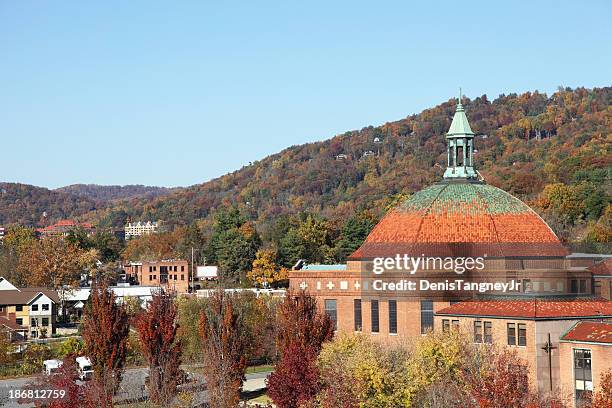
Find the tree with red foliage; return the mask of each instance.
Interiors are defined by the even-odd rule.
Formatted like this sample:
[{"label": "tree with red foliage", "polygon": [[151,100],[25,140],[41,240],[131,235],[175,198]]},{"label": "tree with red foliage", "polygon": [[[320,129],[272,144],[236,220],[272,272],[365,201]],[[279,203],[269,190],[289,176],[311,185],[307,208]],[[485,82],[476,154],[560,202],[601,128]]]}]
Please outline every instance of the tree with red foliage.
[{"label": "tree with red foliage", "polygon": [[318,371],[315,364],[317,356],[321,349],[323,342],[330,340],[333,336],[333,323],[328,316],[319,312],[315,298],[302,291],[296,294],[289,292],[277,309],[277,349],[281,355],[281,360],[275,365],[275,372],[268,377],[268,393],[276,405],[280,408],[295,408],[313,398],[319,390],[318,377]]},{"label": "tree with red foliage", "polygon": [[284,352],[284,356],[275,367],[275,371],[270,375],[267,381],[268,389],[268,394],[278,408],[296,408],[309,401],[316,396],[320,389],[319,382],[319,372],[316,366],[316,361],[317,355],[311,346],[304,348],[296,343],[291,343]]},{"label": "tree with red foliage", "polygon": [[[83,402],[85,399],[84,388],[75,382],[78,376],[76,364],[74,355],[71,354],[64,358],[61,366],[52,375],[39,375],[35,380],[24,387],[24,390],[56,390],[59,392],[63,391],[65,393],[63,397],[59,398],[52,398],[45,399],[45,406],[52,408],[71,408],[84,405]],[[23,398],[19,400],[19,404],[32,403],[40,407],[41,399],[31,399]],[[91,407],[96,405],[87,405]]]},{"label": "tree with red foliage", "polygon": [[245,378],[247,340],[245,336],[246,332],[246,327],[234,304],[234,297],[225,293],[223,290],[219,290],[209,299],[208,306],[200,315],[200,333],[202,340],[202,350],[204,366],[204,376],[206,380],[210,406],[217,408],[234,408],[239,405],[241,385]]},{"label": "tree with red foliage", "polygon": [[612,407],[612,369],[609,369],[601,374],[599,386],[597,392],[594,393],[591,408],[607,408]]},{"label": "tree with red foliage", "polygon": [[475,365],[470,369],[464,371],[464,380],[474,407],[483,408],[500,408],[515,407],[538,408],[559,408],[563,406],[560,400],[550,397],[544,397],[531,390],[529,386],[527,364],[517,356],[516,352],[505,349],[500,350],[494,347],[489,347],[484,354],[480,354],[480,363]]},{"label": "tree with red foliage", "polygon": [[135,319],[135,326],[139,336],[142,351],[149,365],[149,375],[148,386],[150,399],[155,403],[167,407],[176,394],[182,373],[179,367],[181,362],[181,347],[180,342],[176,337],[178,327],[177,320],[177,309],[174,296],[164,292],[154,293],[146,311],[139,312]]},{"label": "tree with red foliage", "polygon": [[330,317],[319,312],[316,299],[303,291],[296,293],[289,292],[277,309],[277,333],[276,337],[277,349],[283,356],[285,350],[293,343],[296,343],[304,350],[310,347],[317,355],[321,349],[323,342],[331,340],[333,336],[334,327]]},{"label": "tree with red foliage", "polygon": [[112,397],[119,386],[121,382],[127,352],[129,329],[129,317],[125,307],[116,303],[114,294],[105,283],[94,284],[91,291],[90,301],[84,315],[82,335],[85,343],[84,353],[90,358],[94,372],[94,380],[102,392],[101,406],[112,406]]}]

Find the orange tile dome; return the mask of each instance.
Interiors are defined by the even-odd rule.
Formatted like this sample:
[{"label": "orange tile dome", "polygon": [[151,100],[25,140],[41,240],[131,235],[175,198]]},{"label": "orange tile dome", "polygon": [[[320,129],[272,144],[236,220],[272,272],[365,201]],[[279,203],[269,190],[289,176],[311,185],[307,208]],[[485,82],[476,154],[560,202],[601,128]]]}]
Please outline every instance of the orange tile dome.
[{"label": "orange tile dome", "polygon": [[378,257],[392,257],[405,254],[412,256],[477,256],[504,257],[563,257],[568,253],[550,227],[527,205],[515,197],[498,188],[483,183],[470,180],[453,180],[435,184],[420,191],[388,213],[374,228],[360,248],[351,255],[350,259],[354,260]]}]

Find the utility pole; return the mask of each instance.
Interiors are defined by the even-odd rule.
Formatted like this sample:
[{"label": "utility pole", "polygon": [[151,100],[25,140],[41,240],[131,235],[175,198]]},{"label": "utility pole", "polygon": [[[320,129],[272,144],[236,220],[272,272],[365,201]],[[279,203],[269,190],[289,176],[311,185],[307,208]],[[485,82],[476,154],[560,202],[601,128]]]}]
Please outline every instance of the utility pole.
[{"label": "utility pole", "polygon": [[557,348],[552,345],[551,339],[551,335],[552,334],[548,333],[548,340],[546,344],[541,348],[548,354],[549,370],[549,380],[550,388],[551,392],[553,390],[552,371],[552,351]]},{"label": "utility pole", "polygon": [[194,276],[195,272],[194,265],[194,248],[192,245],[191,250],[191,284],[190,293],[193,291],[194,287]]}]

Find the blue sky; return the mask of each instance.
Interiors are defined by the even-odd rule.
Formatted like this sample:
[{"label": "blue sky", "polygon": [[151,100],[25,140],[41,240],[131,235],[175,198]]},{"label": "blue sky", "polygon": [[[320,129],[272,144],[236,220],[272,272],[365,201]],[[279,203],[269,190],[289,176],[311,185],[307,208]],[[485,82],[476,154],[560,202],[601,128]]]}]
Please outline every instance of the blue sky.
[{"label": "blue sky", "polygon": [[454,97],[460,85],[468,97],[535,90],[551,93],[558,86],[610,86],[612,77],[612,5],[611,1],[413,2],[311,1],[307,2],[107,1],[101,2],[0,0],[0,180],[54,187],[76,183],[118,184],[189,185],[206,181],[292,145],[329,138],[345,131],[399,119]]}]

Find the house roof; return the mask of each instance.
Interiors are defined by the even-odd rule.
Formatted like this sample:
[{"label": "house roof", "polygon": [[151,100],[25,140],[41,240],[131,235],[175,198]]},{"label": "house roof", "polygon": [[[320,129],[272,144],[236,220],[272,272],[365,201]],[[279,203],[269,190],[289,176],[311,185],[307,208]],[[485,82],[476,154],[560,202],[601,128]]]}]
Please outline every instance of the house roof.
[{"label": "house roof", "polygon": [[601,298],[548,299],[529,298],[531,299],[521,299],[477,300],[460,302],[438,311],[435,315],[496,317],[519,318],[532,320],[543,319],[582,318],[608,316],[612,317],[612,301]]},{"label": "house roof", "polygon": [[27,330],[27,328],[18,324],[14,321],[12,321],[5,317],[1,316],[0,317],[0,325],[8,328],[13,331],[19,330],[19,331],[23,330]]},{"label": "house roof", "polygon": [[61,302],[57,293],[57,292],[51,289],[34,287],[30,287],[26,288],[20,288],[16,290],[3,290],[0,295],[0,304],[5,305],[20,305],[27,304],[35,298],[41,293],[47,296],[55,303]]},{"label": "house roof", "polygon": [[346,265],[344,264],[335,264],[330,265],[318,264],[309,264],[305,266],[300,270],[307,271],[337,271],[346,270]]},{"label": "house roof", "polygon": [[612,323],[606,322],[593,322],[583,321],[577,323],[566,333],[561,337],[561,341],[566,341],[583,342],[612,344]]},{"label": "house roof", "polygon": [[542,218],[527,205],[515,197],[496,187],[482,183],[462,181],[462,182],[434,184],[416,193],[389,212],[372,230],[361,247],[349,257],[354,260],[381,257],[394,257],[398,254],[407,254],[411,256],[441,256],[503,257],[516,256],[523,258],[532,256],[563,257],[568,253],[555,234]]},{"label": "house roof", "polygon": [[589,272],[590,270],[594,276],[608,276],[612,277],[612,258],[608,258],[588,268]]}]

